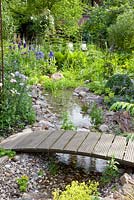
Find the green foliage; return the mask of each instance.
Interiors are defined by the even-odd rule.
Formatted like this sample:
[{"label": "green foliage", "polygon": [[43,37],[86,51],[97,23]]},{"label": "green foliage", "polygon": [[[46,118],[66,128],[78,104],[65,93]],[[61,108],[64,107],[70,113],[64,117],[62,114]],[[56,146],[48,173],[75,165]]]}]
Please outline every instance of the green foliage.
[{"label": "green foliage", "polygon": [[16,154],[16,152],[11,150],[6,150],[2,148],[0,148],[0,157],[7,156],[10,158],[13,158]]},{"label": "green foliage", "polygon": [[69,118],[69,116],[67,112],[63,113],[63,118],[62,116],[63,120],[62,124],[61,129],[68,130],[76,130],[76,128],[73,124]]},{"label": "green foliage", "polygon": [[105,88],[109,88],[116,94],[123,94],[127,91],[126,90],[133,86],[133,84],[131,80],[128,75],[124,74],[117,74],[113,75],[112,77],[110,77],[105,86],[107,87]]},{"label": "green foliage", "polygon": [[129,140],[134,141],[134,133],[129,133],[128,135],[128,132],[126,136],[125,134],[126,138],[127,143]]},{"label": "green foliage", "polygon": [[44,177],[44,172],[41,168],[38,172],[38,176],[42,177],[43,175]]},{"label": "green foliage", "polygon": [[108,161],[108,165],[107,166],[102,174],[101,180],[101,184],[104,185],[108,183],[112,182],[112,180],[113,180],[119,176],[119,170],[117,166],[119,163],[116,161],[115,160],[114,156],[112,156],[111,160]]},{"label": "green foliage", "polygon": [[110,110],[115,110],[113,111],[121,110],[121,109],[125,110],[129,112],[133,115],[134,115],[134,104],[125,102],[117,102],[113,104],[110,108]]},{"label": "green foliage", "polygon": [[63,32],[63,34],[69,36],[69,37],[72,36],[74,37],[78,31],[79,27],[78,25],[78,21],[82,15],[83,9],[82,4],[80,0],[60,0],[52,6],[52,12],[55,18],[55,22],[56,28],[59,32],[59,30]]},{"label": "green foliage", "polygon": [[133,9],[129,10],[125,10],[127,11],[117,17],[116,23],[110,26],[108,30],[109,36],[109,40],[111,45],[115,46],[115,48],[121,49],[126,51],[134,49],[134,10]]},{"label": "green foliage", "polygon": [[29,90],[27,77],[22,73],[20,72],[21,68],[21,62],[23,62],[23,57],[19,55],[19,53],[12,50],[7,50],[7,48],[6,47],[5,54],[5,83],[3,92],[1,96],[0,107],[1,114],[0,115],[0,134],[7,134],[7,133],[12,131],[16,128],[22,128],[27,124],[32,124],[35,120],[35,114],[32,108],[32,99],[30,95],[30,91]]},{"label": "green foliage", "polygon": [[53,192],[54,200],[73,200],[71,199],[76,200],[99,200],[98,195],[97,186],[98,188],[98,183],[96,182],[92,182],[90,181],[86,184],[85,182],[81,183],[80,183],[77,181],[72,181],[71,185],[67,185],[65,191],[60,192],[62,191],[56,190],[57,191]]},{"label": "green foliage", "polygon": [[22,178],[17,178],[17,183],[19,186],[20,191],[22,192],[26,192],[28,186],[28,182],[29,180],[28,176],[24,175],[22,176],[20,177]]},{"label": "green foliage", "polygon": [[102,108],[99,108],[95,102],[91,107],[90,114],[91,121],[94,126],[97,127],[99,127],[97,126],[103,123],[103,112]]},{"label": "green foliage", "polygon": [[48,168],[51,174],[54,176],[58,173],[58,166],[56,162],[52,159],[50,159],[48,166]]},{"label": "green foliage", "polygon": [[[35,114],[32,108],[32,101],[30,96],[29,95],[27,86],[26,81],[26,77],[22,74],[17,71],[14,73],[6,72],[5,75],[6,79],[5,82],[5,86],[4,91],[2,95],[2,101],[0,105],[1,110],[0,121],[0,131],[1,135],[6,130],[12,130],[13,126],[14,127],[22,128],[25,124],[30,123],[30,124],[34,122],[35,120]],[[16,76],[15,74],[16,72]]]}]

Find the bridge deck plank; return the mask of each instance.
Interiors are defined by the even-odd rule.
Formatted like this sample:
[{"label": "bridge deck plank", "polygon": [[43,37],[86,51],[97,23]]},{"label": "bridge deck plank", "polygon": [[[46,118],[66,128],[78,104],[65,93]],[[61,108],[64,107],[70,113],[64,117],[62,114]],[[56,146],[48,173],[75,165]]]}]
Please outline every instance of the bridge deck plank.
[{"label": "bridge deck plank", "polygon": [[110,147],[112,144],[113,140],[115,136],[111,134],[102,134],[100,139],[96,145],[92,153],[95,155],[97,155],[101,157],[102,155],[102,157],[106,157],[110,148]]},{"label": "bridge deck plank", "polygon": [[126,147],[127,141],[126,143],[126,138],[120,136],[116,136],[109,150],[108,155],[109,157],[113,156],[117,158],[117,159],[121,159],[122,161]]},{"label": "bridge deck plank", "polygon": [[45,131],[41,131],[39,132],[34,132],[30,134],[25,138],[19,142],[15,145],[14,146],[14,150],[19,149],[35,149],[42,141],[43,140],[44,140],[49,136],[51,135],[53,131],[47,131],[43,132]]},{"label": "bridge deck plank", "polygon": [[81,145],[78,149],[78,152],[81,153],[85,154],[86,153],[91,154],[93,150],[101,135],[102,134],[98,133],[97,134],[92,132],[90,133],[89,134],[86,139]]},{"label": "bridge deck plank", "polygon": [[52,145],[60,138],[65,131],[59,130],[55,130],[57,131],[52,132],[52,134],[47,137],[48,138],[44,138],[46,139],[42,141],[36,148],[39,150],[39,149],[42,150],[49,150]]},{"label": "bridge deck plank", "polygon": [[27,133],[20,132],[20,133],[12,135],[3,141],[1,142],[0,146],[1,148],[10,149],[14,149],[14,146],[18,144],[20,142],[25,139],[30,135],[31,135],[31,131],[30,133],[26,132]]},{"label": "bridge deck plank", "polygon": [[126,150],[123,160],[124,160],[129,163],[129,162],[133,163],[132,162],[134,163],[134,141],[129,141],[128,144],[127,148],[126,146]]},{"label": "bridge deck plank", "polygon": [[73,137],[75,134],[76,136],[76,132],[72,131],[67,131],[65,132],[61,135],[61,136],[51,147],[51,149],[56,150],[63,150],[64,148]]},{"label": "bridge deck plank", "polygon": [[85,139],[89,133],[87,132],[77,132],[77,133],[70,141],[65,147],[64,150],[72,152],[77,152],[78,150],[78,149]]}]

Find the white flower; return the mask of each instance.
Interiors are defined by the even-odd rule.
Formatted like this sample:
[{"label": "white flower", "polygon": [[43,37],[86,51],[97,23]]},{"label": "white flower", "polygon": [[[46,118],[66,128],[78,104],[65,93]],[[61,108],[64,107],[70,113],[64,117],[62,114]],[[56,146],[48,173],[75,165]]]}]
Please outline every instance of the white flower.
[{"label": "white flower", "polygon": [[10,74],[12,75],[10,76],[15,77],[15,74],[13,73]]},{"label": "white flower", "polygon": [[73,43],[71,42],[69,42],[68,45],[69,50],[72,51],[74,50]]},{"label": "white flower", "polygon": [[15,74],[15,76],[19,77],[20,75],[19,71],[16,71]]},{"label": "white flower", "polygon": [[16,83],[17,81],[15,79],[11,79],[10,82],[12,83]]},{"label": "white flower", "polygon": [[21,83],[18,85],[23,86],[24,86],[24,83]]},{"label": "white flower", "polygon": [[0,83],[0,87],[2,87],[2,83]]},{"label": "white flower", "polygon": [[82,43],[81,45],[81,49],[84,51],[88,50],[87,49],[86,43]]},{"label": "white flower", "polygon": [[25,75],[21,74],[21,77],[23,81],[27,80],[27,77]]},{"label": "white flower", "polygon": [[17,94],[20,95],[20,93],[18,93],[16,89],[12,88],[14,89],[12,89],[9,91],[13,94]]}]

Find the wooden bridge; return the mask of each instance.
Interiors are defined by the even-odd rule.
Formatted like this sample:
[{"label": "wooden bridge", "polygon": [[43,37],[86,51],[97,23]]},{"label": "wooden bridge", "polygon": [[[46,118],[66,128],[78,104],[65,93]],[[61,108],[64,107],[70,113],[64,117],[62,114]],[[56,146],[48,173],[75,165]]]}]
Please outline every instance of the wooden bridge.
[{"label": "wooden bridge", "polygon": [[0,144],[0,147],[7,149],[11,149],[16,151],[19,152],[45,152],[49,153],[53,152],[58,153],[67,153],[72,154],[83,155],[97,158],[108,159],[112,157],[114,155],[115,158],[121,163],[127,165],[134,166],[134,140],[133,142],[131,141],[127,142],[125,137],[117,136],[110,134],[88,132],[66,131],[58,130],[54,130],[56,131],[45,131],[25,133],[19,133],[11,136],[5,140]]}]

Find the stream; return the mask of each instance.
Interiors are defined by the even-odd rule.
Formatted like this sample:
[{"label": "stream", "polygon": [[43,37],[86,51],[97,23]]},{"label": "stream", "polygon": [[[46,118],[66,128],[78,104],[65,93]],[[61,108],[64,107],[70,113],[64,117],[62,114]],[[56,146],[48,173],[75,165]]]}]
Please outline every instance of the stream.
[{"label": "stream", "polygon": [[[63,120],[62,117],[63,113],[68,113],[69,118],[75,127],[77,127],[77,131],[88,131],[89,129],[92,125],[91,123],[89,114],[83,114],[82,109],[82,108],[84,105],[84,103],[80,101],[81,100],[77,97],[73,95],[73,91],[72,90],[62,91],[64,90],[53,93],[45,93],[46,98],[49,105],[51,109],[51,111],[59,117],[59,122],[61,126]],[[107,164],[107,161],[100,159],[93,158],[85,156],[76,155],[62,154],[57,153],[58,160],[68,165],[72,165],[76,167],[81,168],[87,173],[91,171],[103,172]]]}]

